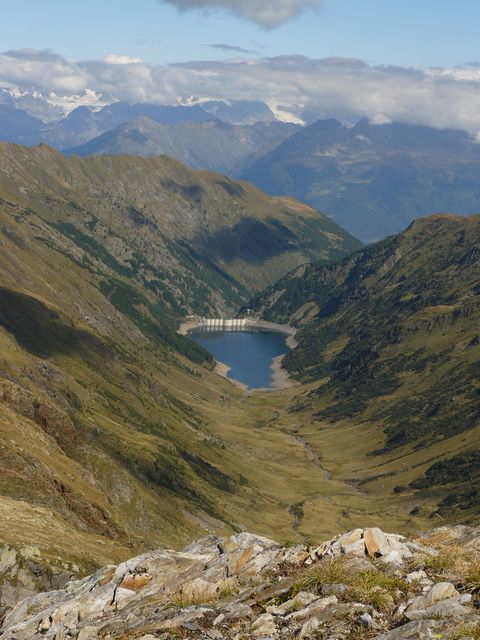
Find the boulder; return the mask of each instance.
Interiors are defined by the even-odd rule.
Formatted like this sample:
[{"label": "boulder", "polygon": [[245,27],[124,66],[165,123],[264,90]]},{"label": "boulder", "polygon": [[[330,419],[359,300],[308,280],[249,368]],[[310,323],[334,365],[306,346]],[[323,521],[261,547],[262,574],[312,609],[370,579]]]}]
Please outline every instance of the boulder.
[{"label": "boulder", "polygon": [[297,611],[304,608],[308,605],[317,600],[319,597],[311,593],[303,592],[299,592],[296,596],[290,599],[278,606],[273,606],[267,607],[267,612],[271,613],[278,616],[284,616],[294,611]]},{"label": "boulder", "polygon": [[390,546],[384,533],[378,528],[369,528],[364,531],[364,536],[365,548],[369,556],[372,557],[382,556],[391,551]]},{"label": "boulder", "polygon": [[454,585],[448,582],[441,582],[434,585],[427,594],[423,597],[423,604],[426,609],[437,602],[448,599],[453,598],[460,596],[460,593],[455,589]]},{"label": "boulder", "polygon": [[254,637],[267,637],[271,635],[276,633],[277,629],[274,618],[270,613],[266,613],[261,615],[252,623],[251,628],[251,632]]}]

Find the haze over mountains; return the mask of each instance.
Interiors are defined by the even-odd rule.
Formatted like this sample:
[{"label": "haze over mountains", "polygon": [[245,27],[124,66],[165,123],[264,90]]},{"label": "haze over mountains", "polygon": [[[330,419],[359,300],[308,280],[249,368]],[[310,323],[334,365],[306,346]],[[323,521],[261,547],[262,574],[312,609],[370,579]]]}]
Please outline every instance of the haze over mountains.
[{"label": "haze over mountains", "polygon": [[467,215],[478,212],[480,195],[480,145],[466,132],[417,126],[399,123],[373,124],[364,119],[352,127],[343,126],[336,120],[322,120],[299,131],[244,171],[241,177],[254,183],[265,191],[274,194],[288,193],[326,212],[341,226],[365,242],[371,242],[402,230],[416,217],[442,211]]},{"label": "haze over mountains", "polygon": [[85,156],[91,155],[126,154],[142,156],[168,155],[194,168],[217,171],[233,176],[241,174],[244,168],[275,147],[298,129],[297,125],[275,121],[271,122],[257,122],[252,125],[233,125],[214,119],[205,122],[191,121],[175,125],[162,124],[145,117],[136,119],[102,135],[82,145],[67,150],[67,154]]},{"label": "haze over mountains", "polygon": [[169,155],[192,167],[213,170],[249,181],[273,195],[290,195],[324,212],[350,233],[364,242],[371,242],[402,230],[416,217],[440,211],[469,215],[477,211],[480,192],[480,148],[476,140],[467,132],[400,123],[375,124],[363,118],[353,126],[342,125],[338,120],[320,120],[302,128],[294,122],[280,122],[266,104],[259,101],[206,101],[190,106],[168,106],[115,102],[98,109],[81,105],[58,119],[56,110],[50,112],[46,122],[37,117],[43,100],[35,95],[28,101],[23,93],[20,98],[3,90],[0,106],[0,139],[31,145],[42,141],[68,153],[81,155],[126,154],[142,156]]}]

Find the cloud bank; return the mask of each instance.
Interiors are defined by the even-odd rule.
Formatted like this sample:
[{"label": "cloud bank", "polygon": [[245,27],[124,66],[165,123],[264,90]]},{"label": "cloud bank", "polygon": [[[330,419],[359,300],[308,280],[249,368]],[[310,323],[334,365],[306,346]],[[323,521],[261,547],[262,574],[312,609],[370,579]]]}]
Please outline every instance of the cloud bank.
[{"label": "cloud bank", "polygon": [[250,20],[267,29],[275,28],[295,17],[302,12],[309,9],[319,9],[323,4],[323,0],[159,0],[165,3],[172,5],[181,11],[194,10],[200,10],[209,11],[221,9],[226,10],[235,15]]},{"label": "cloud bank", "polygon": [[360,60],[338,58],[312,59],[301,56],[285,56],[269,58],[237,58],[227,61],[210,61],[185,63],[166,66],[154,65],[122,55],[108,56],[102,60],[71,62],[49,51],[20,50],[0,53],[0,87],[15,87],[21,90],[36,90],[52,99],[62,99],[65,104],[78,104],[81,100],[65,100],[73,95],[93,95],[102,96],[101,101],[117,99],[132,102],[149,102],[161,104],[184,104],[200,99],[249,99],[265,101],[274,109],[308,120],[332,117],[347,121],[365,117],[376,123],[395,121],[445,128],[463,129],[475,135],[480,132],[480,70],[469,66],[462,68],[421,70],[391,66],[371,66]]}]

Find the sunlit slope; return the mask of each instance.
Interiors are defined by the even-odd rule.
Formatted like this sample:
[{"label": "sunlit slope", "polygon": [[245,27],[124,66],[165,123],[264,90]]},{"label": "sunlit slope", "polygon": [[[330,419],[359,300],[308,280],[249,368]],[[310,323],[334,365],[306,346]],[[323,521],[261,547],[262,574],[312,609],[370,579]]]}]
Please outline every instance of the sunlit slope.
[{"label": "sunlit slope", "polygon": [[[360,425],[369,435],[364,449],[381,468],[386,459],[390,464],[371,475],[385,474],[399,498],[405,493],[436,496],[439,513],[443,516],[463,518],[478,513],[479,480],[478,435],[480,423],[480,216],[465,218],[446,215],[437,215],[414,222],[404,233],[362,250],[335,265],[314,264],[297,270],[249,303],[266,318],[299,323],[300,345],[285,358],[286,367],[300,380],[313,383],[310,392],[296,402],[296,407],[325,422]],[[356,428],[354,438],[362,438],[362,428]]]},{"label": "sunlit slope", "polygon": [[189,310],[208,315],[234,309],[251,294],[271,283],[299,264],[312,259],[328,259],[346,255],[359,246],[358,242],[317,211],[287,198],[273,198],[246,184],[234,181],[218,174],[194,171],[167,157],[139,158],[126,156],[81,158],[68,158],[44,145],[32,149],[0,143],[0,198],[22,209],[22,218],[27,225],[32,214],[50,229],[47,241],[53,251],[69,253],[93,271],[107,267],[111,281],[104,285],[112,290],[116,285],[115,280],[126,278],[137,281],[155,297],[162,297],[175,315]]},{"label": "sunlit slope", "polygon": [[[90,566],[131,555],[131,548],[144,549],[166,544],[176,546],[207,532],[250,528],[268,535],[275,531],[285,539],[296,535],[289,506],[318,491],[325,477],[294,437],[278,430],[275,417],[281,414],[284,398],[251,403],[240,390],[210,371],[212,363],[207,353],[175,332],[178,316],[191,310],[225,310],[249,290],[239,268],[261,281],[272,277],[282,261],[282,251],[261,263],[240,258],[225,265],[239,273],[237,281],[210,257],[182,243],[181,236],[193,238],[202,219],[208,232],[209,225],[238,225],[255,214],[255,225],[282,230],[282,222],[268,222],[276,210],[286,225],[300,219],[311,231],[322,217],[314,211],[290,200],[275,200],[216,175],[194,173],[167,159],[66,159],[44,146],[31,150],[7,145],[0,146],[0,513],[0,542],[40,545],[42,551]],[[316,526],[330,532],[341,509],[335,506]],[[164,185],[173,166],[176,180],[171,192]],[[284,265],[303,256],[299,251],[287,251]],[[263,246],[260,232],[247,248]],[[343,247],[340,234],[330,246]]]}]

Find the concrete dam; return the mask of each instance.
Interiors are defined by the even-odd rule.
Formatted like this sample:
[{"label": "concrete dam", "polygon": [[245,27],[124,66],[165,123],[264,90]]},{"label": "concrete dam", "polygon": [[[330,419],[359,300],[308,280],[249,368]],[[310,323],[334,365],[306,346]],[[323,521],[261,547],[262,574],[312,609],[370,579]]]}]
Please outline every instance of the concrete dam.
[{"label": "concrete dam", "polygon": [[202,318],[190,316],[188,320],[179,327],[178,332],[183,335],[187,335],[192,331],[199,329],[210,331],[242,331],[257,330],[270,331],[282,333],[288,335],[287,344],[291,349],[298,345],[295,339],[296,329],[289,325],[284,325],[262,320],[252,316],[244,318]]},{"label": "concrete dam", "polygon": [[255,323],[245,318],[234,318],[230,319],[218,318],[201,318],[198,323],[198,327],[209,329],[227,331],[225,330],[240,331],[245,330],[249,325],[253,327]]}]

